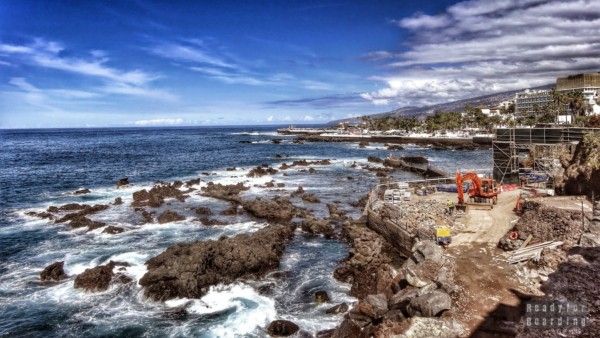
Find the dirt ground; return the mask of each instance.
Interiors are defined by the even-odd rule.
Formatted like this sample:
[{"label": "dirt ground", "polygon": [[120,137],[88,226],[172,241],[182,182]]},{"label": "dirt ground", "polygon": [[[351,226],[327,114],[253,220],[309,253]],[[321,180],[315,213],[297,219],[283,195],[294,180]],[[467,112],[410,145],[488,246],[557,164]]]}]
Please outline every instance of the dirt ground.
[{"label": "dirt ground", "polygon": [[[456,259],[456,283],[461,289],[460,293],[454,298],[455,306],[453,317],[461,322],[468,331],[467,336],[472,335],[475,329],[482,326],[487,317],[499,308],[503,307],[514,309],[519,305],[520,299],[514,291],[525,293],[532,292],[519,282],[512,268],[503,255],[503,251],[497,248],[497,243],[512,227],[518,217],[512,212],[521,190],[515,190],[501,193],[494,208],[489,210],[479,210],[472,208],[465,213],[460,212],[456,213],[456,225],[452,233],[452,244],[446,249],[446,253]],[[446,193],[436,193],[427,197],[443,201],[456,200],[456,194]]]}]

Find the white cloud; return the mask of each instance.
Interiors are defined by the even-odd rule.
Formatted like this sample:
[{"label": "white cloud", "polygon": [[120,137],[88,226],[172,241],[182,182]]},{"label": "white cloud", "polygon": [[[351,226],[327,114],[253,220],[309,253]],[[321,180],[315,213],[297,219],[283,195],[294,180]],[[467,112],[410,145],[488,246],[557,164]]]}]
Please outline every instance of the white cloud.
[{"label": "white cloud", "polygon": [[[107,93],[117,93],[127,95],[173,100],[176,96],[163,90],[151,89],[149,84],[160,77],[157,75],[136,69],[132,70],[117,69],[107,65],[109,61],[105,52],[96,50],[90,51],[90,56],[86,58],[78,57],[67,57],[62,55],[66,48],[60,43],[43,39],[35,39],[32,43],[25,45],[0,44],[0,54],[11,56],[17,60],[44,68],[53,69],[89,77],[95,78],[105,83],[106,89],[100,91]],[[74,91],[64,91],[65,95]]]},{"label": "white cloud", "polygon": [[181,118],[158,118],[156,119],[150,119],[140,120],[134,121],[134,125],[139,126],[168,126],[179,125],[183,124],[184,120]]},{"label": "white cloud", "polygon": [[163,43],[153,47],[149,51],[154,54],[161,57],[171,59],[182,61],[198,63],[209,65],[214,67],[233,68],[238,67],[222,58],[214,55],[209,51],[198,46],[204,45],[197,40],[193,40],[189,42],[195,42],[195,46],[186,45],[177,43]]},{"label": "white cloud", "polygon": [[402,28],[408,30],[410,36],[407,50],[396,53],[391,57],[384,58],[390,73],[373,79],[384,82],[386,87],[360,95],[375,104],[388,103],[398,105],[422,105],[454,100],[496,92],[536,86],[554,82],[556,77],[580,72],[600,70],[600,36],[597,31],[600,26],[600,1],[572,0],[561,1],[521,0],[501,0],[497,1],[471,0],[452,5],[439,15],[418,14],[395,21]]},{"label": "white cloud", "polygon": [[266,120],[269,122],[272,122],[274,120],[274,116],[272,115],[270,116],[268,116]]}]

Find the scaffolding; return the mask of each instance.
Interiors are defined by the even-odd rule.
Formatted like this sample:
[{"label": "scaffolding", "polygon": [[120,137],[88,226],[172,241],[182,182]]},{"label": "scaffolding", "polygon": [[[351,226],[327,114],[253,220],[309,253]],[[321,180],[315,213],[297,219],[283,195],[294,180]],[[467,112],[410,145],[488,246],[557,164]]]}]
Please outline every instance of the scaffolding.
[{"label": "scaffolding", "polygon": [[560,154],[572,154],[576,146],[586,133],[600,130],[600,128],[543,127],[538,128],[500,128],[496,130],[495,138],[492,144],[493,154],[493,178],[502,183],[516,183],[520,181],[519,174],[524,170],[531,172],[544,174],[551,178],[556,174],[557,161]]}]

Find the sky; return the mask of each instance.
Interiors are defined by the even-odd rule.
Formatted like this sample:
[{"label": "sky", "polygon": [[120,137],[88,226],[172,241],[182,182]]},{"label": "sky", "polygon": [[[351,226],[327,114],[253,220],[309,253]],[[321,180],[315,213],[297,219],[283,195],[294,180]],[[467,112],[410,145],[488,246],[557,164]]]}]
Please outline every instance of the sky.
[{"label": "sky", "polygon": [[121,127],[142,126],[302,124],[312,124],[411,106],[420,106],[553,83],[557,76],[600,70],[600,0],[557,0],[375,1],[47,1],[0,0],[0,128]]}]

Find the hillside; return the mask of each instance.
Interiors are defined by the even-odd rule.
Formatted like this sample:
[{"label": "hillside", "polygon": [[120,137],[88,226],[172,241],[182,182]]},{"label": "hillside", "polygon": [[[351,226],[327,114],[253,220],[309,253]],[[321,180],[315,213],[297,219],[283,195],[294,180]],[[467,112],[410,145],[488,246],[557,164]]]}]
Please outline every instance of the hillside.
[{"label": "hillside", "polygon": [[[432,114],[437,111],[460,111],[467,105],[486,107],[498,105],[500,102],[513,99],[516,93],[524,91],[526,89],[520,89],[518,90],[508,91],[455,101],[420,107],[403,107],[387,112],[367,115],[371,117],[406,116],[416,116],[418,117]],[[551,89],[554,84],[549,84],[547,85],[530,88],[535,90],[540,89]],[[354,118],[336,121],[332,121],[331,124],[335,124],[341,122],[348,122],[358,120],[358,118]]]}]

